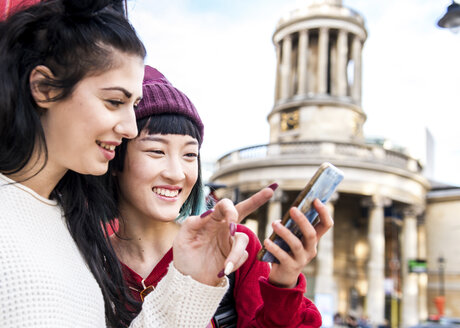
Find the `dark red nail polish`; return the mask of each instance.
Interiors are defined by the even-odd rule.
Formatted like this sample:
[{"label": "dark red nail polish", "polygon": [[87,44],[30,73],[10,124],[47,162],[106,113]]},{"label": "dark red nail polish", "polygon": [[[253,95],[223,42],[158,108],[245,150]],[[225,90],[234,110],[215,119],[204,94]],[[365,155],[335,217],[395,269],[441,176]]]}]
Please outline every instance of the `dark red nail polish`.
[{"label": "dark red nail polish", "polygon": [[225,275],[224,270],[223,268],[218,274],[217,277],[220,278],[221,278]]},{"label": "dark red nail polish", "polygon": [[230,223],[230,235],[233,236],[235,235],[237,228],[236,224],[234,223]]},{"label": "dark red nail polish", "polygon": [[215,209],[210,209],[206,211],[200,215],[200,218],[203,218],[207,216],[213,212],[214,210]]},{"label": "dark red nail polish", "polygon": [[267,187],[273,190],[274,192],[278,187],[279,186],[276,182],[271,184]]}]

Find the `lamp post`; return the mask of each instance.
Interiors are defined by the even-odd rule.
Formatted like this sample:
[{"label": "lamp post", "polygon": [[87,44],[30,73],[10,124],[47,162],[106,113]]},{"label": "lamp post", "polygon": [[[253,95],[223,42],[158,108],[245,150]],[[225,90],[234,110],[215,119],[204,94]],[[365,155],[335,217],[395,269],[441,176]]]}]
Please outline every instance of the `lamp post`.
[{"label": "lamp post", "polygon": [[439,269],[439,284],[440,282],[439,291],[439,295],[444,297],[445,295],[444,275],[444,267],[445,261],[444,257],[440,256],[438,259]]},{"label": "lamp post", "polygon": [[443,317],[444,315],[445,295],[444,274],[444,270],[445,260],[443,256],[439,256],[441,257],[438,257],[439,283],[439,294],[436,298],[435,296],[434,302],[437,308],[439,318]]},{"label": "lamp post", "polygon": [[460,30],[460,1],[458,0],[453,0],[451,5],[449,5],[446,12],[443,17],[440,18],[437,24],[439,27],[443,28],[447,28],[453,32],[457,34]]}]

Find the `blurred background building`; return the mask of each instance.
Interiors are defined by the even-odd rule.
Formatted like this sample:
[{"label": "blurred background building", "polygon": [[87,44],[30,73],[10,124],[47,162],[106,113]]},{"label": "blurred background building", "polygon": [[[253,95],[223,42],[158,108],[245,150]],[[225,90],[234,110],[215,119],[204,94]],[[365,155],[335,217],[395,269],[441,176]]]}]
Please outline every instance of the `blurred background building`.
[{"label": "blurred background building", "polygon": [[446,315],[460,316],[460,251],[453,246],[460,235],[460,189],[431,181],[418,160],[409,156],[403,149],[390,145],[384,140],[368,139],[362,134],[366,116],[361,104],[362,51],[367,35],[364,18],[354,10],[343,6],[341,0],[317,0],[304,7],[293,11],[278,22],[273,37],[277,60],[274,105],[268,116],[270,136],[267,144],[236,150],[220,158],[210,181],[215,184],[226,186],[215,191],[218,196],[231,198],[237,202],[275,181],[280,185],[272,201],[244,221],[262,240],[271,233],[271,222],[280,218],[322,162],[329,161],[344,171],[346,177],[328,206],[335,220],[335,227],[320,240],[317,258],[304,270],[308,280],[308,297],[315,300],[323,315],[324,326],[332,326],[333,314],[339,313],[368,319],[372,324],[409,327],[427,319],[430,314],[438,313],[434,301],[445,300],[444,311]]}]

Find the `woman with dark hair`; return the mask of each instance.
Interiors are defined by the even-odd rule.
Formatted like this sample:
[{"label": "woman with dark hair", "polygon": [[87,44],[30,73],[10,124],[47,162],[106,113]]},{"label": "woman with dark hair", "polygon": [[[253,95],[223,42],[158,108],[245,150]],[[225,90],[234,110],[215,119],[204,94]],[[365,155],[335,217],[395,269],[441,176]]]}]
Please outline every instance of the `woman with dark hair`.
[{"label": "woman with dark hair", "polygon": [[[188,217],[202,212],[205,205],[201,176],[200,149],[203,139],[203,124],[196,109],[185,94],[176,88],[156,69],[146,65],[143,86],[143,98],[135,110],[138,128],[138,137],[122,142],[106,176],[111,185],[120,212],[118,217],[119,229],[110,239],[122,264],[124,276],[136,299],[141,302],[168,274],[173,256],[173,241]],[[320,223],[314,228],[297,208],[291,209],[291,216],[298,224],[304,236],[303,242],[277,221],[272,227],[289,245],[294,252],[288,253],[267,239],[264,246],[280,261],[270,269],[269,264],[256,260],[256,254],[262,247],[256,235],[243,225],[233,226],[233,233],[248,235],[249,241],[247,248],[248,260],[230,276],[230,288],[208,327],[319,327],[321,323],[320,313],[312,302],[303,296],[306,288],[306,281],[300,270],[316,256],[316,245],[319,239],[333,224],[325,206],[317,200],[314,205],[320,216]],[[274,184],[266,190],[274,189],[278,186]],[[229,274],[231,270],[224,271],[220,275]]]},{"label": "woman with dark hair", "polygon": [[[146,50],[132,27],[119,11],[121,1],[97,0],[47,0],[12,14],[0,24],[0,312],[0,327],[103,327],[107,326],[158,327],[202,327],[216,309],[227,288],[227,280],[216,276],[228,262],[238,264],[245,260],[245,238],[230,238],[229,223],[237,220],[238,213],[230,202],[222,204],[219,210],[202,218],[192,216],[174,241],[174,263],[165,280],[145,301],[141,309],[125,287],[119,262],[109,241],[106,225],[117,213],[115,203],[95,175],[103,175],[123,138],[134,138],[137,134],[134,110],[142,96],[143,61]],[[260,197],[246,208],[250,210],[268,197]],[[205,267],[199,265],[211,254],[214,260]]]}]

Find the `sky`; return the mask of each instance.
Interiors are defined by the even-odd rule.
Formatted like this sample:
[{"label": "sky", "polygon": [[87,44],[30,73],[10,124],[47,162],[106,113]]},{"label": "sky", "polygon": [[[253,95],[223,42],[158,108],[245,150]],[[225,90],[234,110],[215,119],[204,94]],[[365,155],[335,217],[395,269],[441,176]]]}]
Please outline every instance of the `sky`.
[{"label": "sky", "polygon": [[[187,94],[197,108],[205,126],[205,137],[201,152],[203,162],[213,162],[227,153],[245,147],[269,143],[269,129],[267,116],[273,108],[276,62],[275,49],[272,42],[272,35],[280,18],[296,8],[308,6],[309,0],[181,0],[153,1],[129,0],[128,5],[129,18],[146,46],[148,53],[146,63],[159,69],[174,85]],[[426,128],[432,134],[435,143],[434,172],[433,178],[437,181],[460,186],[460,60],[460,35],[438,27],[436,23],[445,12],[451,0],[344,0],[342,5],[354,9],[364,17],[368,35],[363,51],[363,68],[362,107],[368,118],[363,129],[366,137],[390,139],[394,145],[406,148],[411,156],[426,162],[425,142]]]}]

